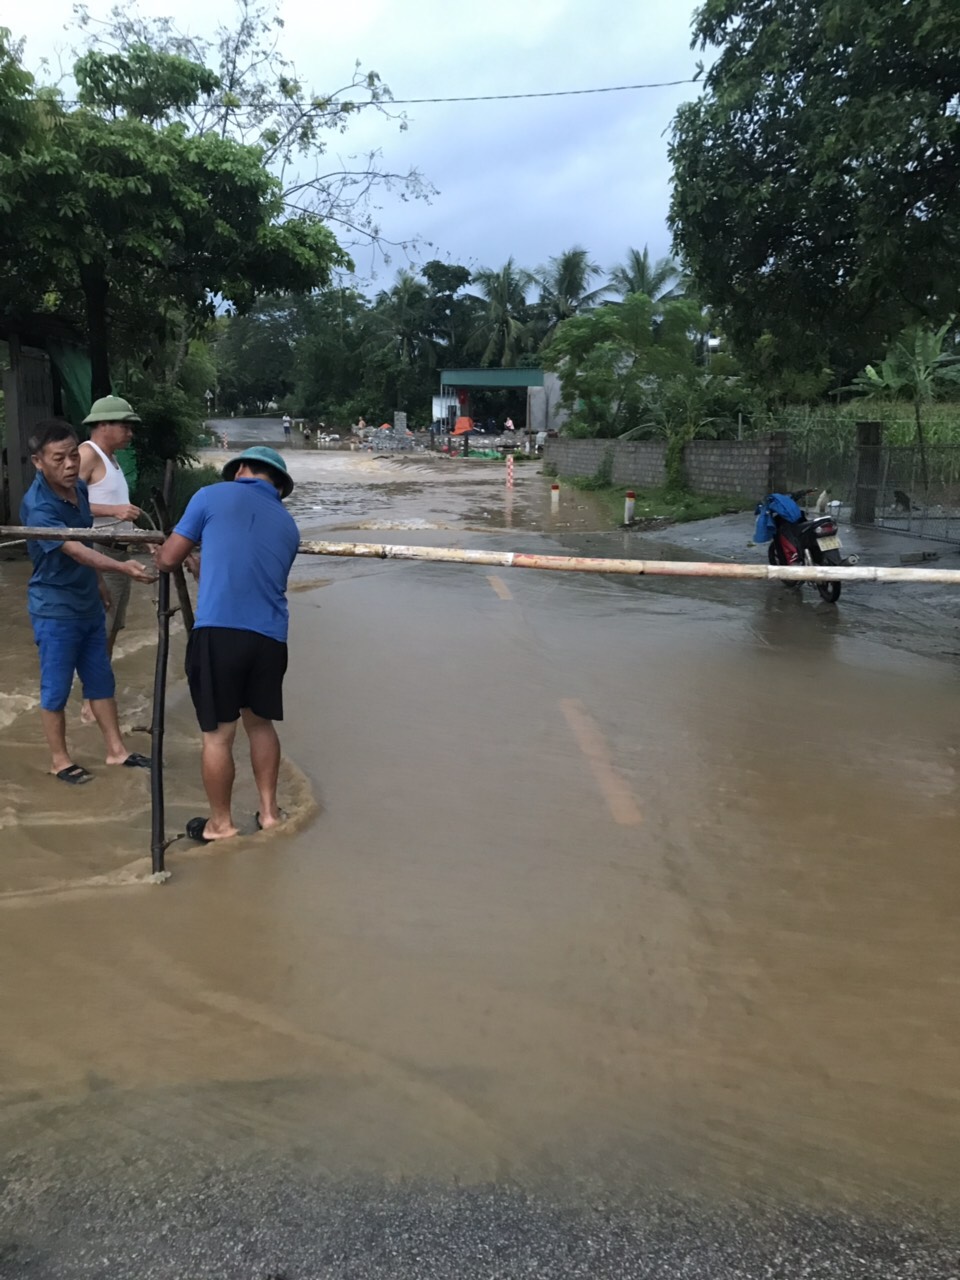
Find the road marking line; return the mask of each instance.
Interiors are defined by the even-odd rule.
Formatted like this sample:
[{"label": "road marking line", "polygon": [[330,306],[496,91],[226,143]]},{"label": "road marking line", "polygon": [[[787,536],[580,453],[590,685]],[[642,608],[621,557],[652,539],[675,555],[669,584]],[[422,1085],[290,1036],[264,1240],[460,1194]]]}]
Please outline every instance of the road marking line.
[{"label": "road marking line", "polygon": [[582,753],[589,762],[596,782],[614,819],[619,825],[634,826],[642,823],[642,815],[628,783],[613,763],[610,750],[599,726],[586,710],[579,699],[561,699],[560,707]]},{"label": "road marking line", "polygon": [[512,600],[512,594],[508,586],[498,575],[488,574],[487,579],[494,591],[501,600]]}]

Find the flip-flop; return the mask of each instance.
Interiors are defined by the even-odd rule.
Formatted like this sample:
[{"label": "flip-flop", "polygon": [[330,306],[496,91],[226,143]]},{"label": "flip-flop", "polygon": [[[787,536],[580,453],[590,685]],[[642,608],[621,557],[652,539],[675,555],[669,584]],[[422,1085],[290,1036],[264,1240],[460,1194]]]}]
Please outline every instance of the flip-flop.
[{"label": "flip-flop", "polygon": [[191,818],[187,823],[185,829],[186,836],[190,839],[202,844],[212,843],[203,834],[208,820],[205,816]]},{"label": "flip-flop", "polygon": [[55,777],[69,785],[81,785],[89,782],[93,780],[94,775],[82,767],[76,764],[72,765],[61,770],[56,773]]},{"label": "flip-flop", "polygon": [[151,769],[151,762],[149,758],[139,753],[131,753],[122,763],[122,767]]},{"label": "flip-flop", "polygon": [[[258,810],[255,814],[255,820],[257,831],[263,831],[264,829],[262,826],[260,818],[260,813]],[[281,820],[285,821],[289,819],[289,814],[285,811],[279,809]]]}]

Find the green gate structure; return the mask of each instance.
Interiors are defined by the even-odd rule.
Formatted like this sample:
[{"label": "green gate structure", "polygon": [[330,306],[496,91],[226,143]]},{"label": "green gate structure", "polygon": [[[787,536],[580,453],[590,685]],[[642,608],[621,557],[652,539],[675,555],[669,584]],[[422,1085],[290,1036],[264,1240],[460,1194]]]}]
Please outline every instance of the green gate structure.
[{"label": "green gate structure", "polygon": [[459,413],[469,417],[469,394],[471,390],[526,389],[526,415],[525,428],[527,433],[560,425],[566,414],[559,409],[560,390],[557,375],[537,368],[464,368],[440,370],[440,399],[456,397],[459,404]]},{"label": "green gate structure", "polygon": [[544,371],[539,369],[505,368],[476,368],[441,370],[441,390],[467,390],[471,388],[500,389],[544,387]]}]

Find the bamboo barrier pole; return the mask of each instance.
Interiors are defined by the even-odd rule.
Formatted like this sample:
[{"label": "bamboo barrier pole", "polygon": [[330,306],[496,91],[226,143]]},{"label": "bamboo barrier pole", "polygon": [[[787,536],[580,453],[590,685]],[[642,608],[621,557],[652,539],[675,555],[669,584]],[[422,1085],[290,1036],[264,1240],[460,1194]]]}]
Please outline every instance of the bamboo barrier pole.
[{"label": "bamboo barrier pole", "polygon": [[[852,565],[832,566],[786,566],[763,564],[669,560],[641,560],[611,557],[582,557],[369,543],[305,540],[300,543],[299,554],[347,558],[351,557],[468,564],[497,567],[637,576],[802,582],[829,582],[917,583],[960,586],[960,569]],[[36,528],[9,526],[0,528],[0,539],[76,540],[134,547],[163,541],[165,536],[158,532],[108,533],[86,529]]]},{"label": "bamboo barrier pole", "polygon": [[120,533],[112,530],[108,527],[86,528],[60,528],[44,527],[0,526],[0,539],[6,541],[13,539],[18,541],[35,540],[56,540],[61,541],[78,540],[109,545],[133,546],[150,543],[162,543],[166,536],[158,530],[134,530]]}]

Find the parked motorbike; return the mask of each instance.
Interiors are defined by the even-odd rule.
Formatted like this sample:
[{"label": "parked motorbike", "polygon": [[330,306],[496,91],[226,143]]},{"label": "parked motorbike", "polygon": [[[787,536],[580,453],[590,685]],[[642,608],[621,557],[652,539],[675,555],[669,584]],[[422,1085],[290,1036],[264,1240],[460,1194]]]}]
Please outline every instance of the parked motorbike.
[{"label": "parked motorbike", "polygon": [[[809,520],[806,512],[799,508],[799,519],[789,521],[772,510],[774,534],[769,546],[768,554],[769,562],[774,565],[840,565],[844,563],[838,525],[833,516],[816,516]],[[824,601],[836,604],[841,594],[842,583],[837,581],[813,583]],[[798,505],[812,491],[804,490],[789,495]]]}]

